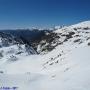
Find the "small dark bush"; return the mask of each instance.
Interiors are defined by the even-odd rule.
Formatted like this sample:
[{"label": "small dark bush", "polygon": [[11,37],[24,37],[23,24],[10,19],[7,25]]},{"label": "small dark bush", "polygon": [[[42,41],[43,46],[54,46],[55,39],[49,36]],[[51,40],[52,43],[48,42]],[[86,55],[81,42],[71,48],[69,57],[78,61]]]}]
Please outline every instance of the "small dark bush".
[{"label": "small dark bush", "polygon": [[88,46],[90,46],[90,42],[89,41]]},{"label": "small dark bush", "polygon": [[76,39],[78,40],[74,40],[74,43],[78,42],[82,39]]}]

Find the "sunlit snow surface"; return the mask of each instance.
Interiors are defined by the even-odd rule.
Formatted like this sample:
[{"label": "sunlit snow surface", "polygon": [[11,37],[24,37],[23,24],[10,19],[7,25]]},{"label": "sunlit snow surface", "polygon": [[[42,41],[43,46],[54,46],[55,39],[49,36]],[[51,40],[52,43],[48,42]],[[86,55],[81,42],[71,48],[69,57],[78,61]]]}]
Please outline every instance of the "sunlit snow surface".
[{"label": "sunlit snow surface", "polygon": [[[73,31],[75,32],[75,35],[73,35],[73,38],[72,38],[65,42],[61,45],[59,45],[52,51],[45,55],[27,55],[25,54],[18,56],[18,60],[17,60],[13,62],[7,59],[7,57],[3,59],[0,59],[0,71],[3,71],[3,73],[0,73],[0,87],[4,86],[5,87],[18,87],[17,90],[90,90],[90,47],[88,44],[90,41],[90,39],[88,39],[90,36],[90,29],[88,30],[82,30],[82,28],[75,31],[74,30],[73,28],[74,26],[74,28],[78,26],[82,27],[82,23],[67,27],[65,27],[62,31],[61,29],[54,31],[57,33],[61,33],[65,34],[71,31]],[[83,27],[86,27],[86,23],[90,28],[90,24],[89,21],[83,23]],[[79,42],[74,43],[74,40],[78,39],[78,38],[82,40],[82,43],[77,43]],[[62,40],[63,42],[64,37],[60,38],[60,42]],[[79,35],[79,37],[75,37],[76,34],[77,35]],[[5,49],[4,47],[3,49]],[[86,33],[87,32],[89,33]]]}]

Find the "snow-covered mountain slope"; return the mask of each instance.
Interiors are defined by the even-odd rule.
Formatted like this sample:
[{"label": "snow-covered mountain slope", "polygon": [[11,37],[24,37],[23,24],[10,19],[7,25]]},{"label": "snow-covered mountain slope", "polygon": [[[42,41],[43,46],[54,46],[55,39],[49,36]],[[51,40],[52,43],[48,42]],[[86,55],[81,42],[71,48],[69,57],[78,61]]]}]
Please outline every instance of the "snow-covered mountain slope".
[{"label": "snow-covered mountain slope", "polygon": [[[17,57],[19,57],[17,61],[13,62],[10,61],[10,62],[6,60],[6,58],[0,60],[1,62],[4,60],[6,61],[2,63],[0,63],[0,86],[3,87],[11,87],[9,88],[17,87],[17,90],[90,90],[90,29],[90,25],[89,21],[87,21],[75,25],[64,27],[60,29],[53,31],[53,35],[52,36],[50,32],[47,40],[51,40],[52,37],[54,39],[50,42],[48,42],[48,45],[53,46],[55,46],[52,51],[44,55],[32,55],[28,56],[24,55],[20,55]],[[46,39],[45,37],[44,39],[45,45],[47,45],[45,41]]]},{"label": "snow-covered mountain slope", "polygon": [[90,21],[85,21],[78,24],[70,26],[74,28],[75,26],[75,28],[78,27],[79,28],[80,27],[87,28],[85,27],[90,28]]},{"label": "snow-covered mountain slope", "polygon": [[22,40],[18,39],[13,36],[12,35],[0,32],[0,64],[6,61],[17,61],[19,57],[25,55],[36,54],[36,52],[33,48],[28,45],[24,44]]},{"label": "snow-covered mountain slope", "polygon": [[59,45],[63,45],[63,43],[70,43],[68,42],[69,40],[71,44],[71,41],[73,45],[74,43],[74,45],[79,43],[83,43],[84,41],[88,41],[85,39],[89,39],[90,31],[90,21],[84,21],[86,22],[81,22],[81,23],[69,26],[65,26],[59,29],[52,32],[50,32],[46,35],[43,37],[42,36],[42,40],[39,42],[37,50],[40,54],[45,53],[47,53],[53,50],[54,48],[55,50],[55,47]]},{"label": "snow-covered mountain slope", "polygon": [[[24,44],[27,44],[33,47],[38,53],[39,54],[45,54],[51,51],[55,48],[57,44],[55,43],[58,38],[59,38],[58,35],[49,29],[50,30],[44,30],[46,29],[42,30],[36,29],[31,30],[27,29],[29,30],[25,29],[27,30],[24,29],[20,30],[3,30],[5,31],[1,30],[1,32],[7,33],[8,35],[8,33],[13,36],[17,38],[18,40],[22,40]],[[56,30],[56,28],[54,29],[53,27],[53,30]],[[53,45],[51,44],[54,43]],[[62,28],[61,26],[60,28]]]}]

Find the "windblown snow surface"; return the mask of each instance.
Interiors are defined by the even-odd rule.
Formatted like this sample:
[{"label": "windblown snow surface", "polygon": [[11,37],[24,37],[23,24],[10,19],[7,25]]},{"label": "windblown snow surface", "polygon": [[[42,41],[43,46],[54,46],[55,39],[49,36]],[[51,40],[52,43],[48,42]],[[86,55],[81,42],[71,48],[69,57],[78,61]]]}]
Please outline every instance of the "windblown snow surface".
[{"label": "windblown snow surface", "polygon": [[[13,62],[5,60],[3,63],[3,59],[0,59],[0,71],[3,71],[3,73],[0,73],[0,87],[17,87],[17,90],[90,90],[90,21],[86,21],[78,24],[67,27],[64,27],[53,32],[60,34],[60,38],[59,41],[63,41],[63,43],[57,46],[55,49],[48,53],[44,55],[23,55],[19,56],[18,60],[17,60]],[[66,36],[64,36],[70,32],[74,32],[74,33],[71,38],[64,42]],[[61,34],[65,34],[63,35],[61,37]],[[4,49],[6,49],[5,47]]]}]

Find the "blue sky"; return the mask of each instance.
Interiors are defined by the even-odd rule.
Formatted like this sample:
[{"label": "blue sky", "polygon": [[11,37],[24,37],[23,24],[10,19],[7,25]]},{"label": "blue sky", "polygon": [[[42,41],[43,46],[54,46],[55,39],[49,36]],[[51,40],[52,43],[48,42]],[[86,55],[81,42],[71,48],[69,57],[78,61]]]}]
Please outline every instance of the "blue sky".
[{"label": "blue sky", "polygon": [[54,25],[61,25],[63,24],[68,25],[76,23],[83,21],[90,20],[90,0],[0,0],[0,29],[7,29],[20,28],[43,27],[52,27]]}]

